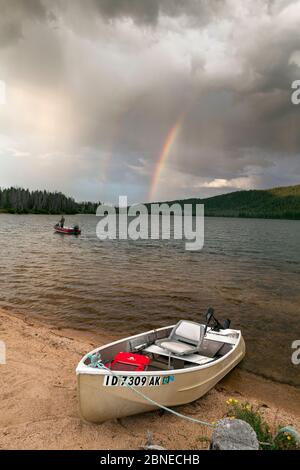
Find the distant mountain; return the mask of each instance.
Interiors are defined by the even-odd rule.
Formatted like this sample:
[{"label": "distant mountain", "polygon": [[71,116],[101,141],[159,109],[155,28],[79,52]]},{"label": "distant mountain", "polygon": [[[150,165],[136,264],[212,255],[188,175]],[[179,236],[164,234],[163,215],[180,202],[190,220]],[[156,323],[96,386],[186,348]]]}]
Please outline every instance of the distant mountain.
[{"label": "distant mountain", "polygon": [[300,184],[292,186],[282,187],[264,190],[249,190],[239,191],[207,198],[203,199],[193,198],[181,200],[165,201],[169,205],[178,203],[183,207],[184,204],[192,204],[194,208],[196,204],[204,203],[205,216],[230,217],[263,218],[286,219],[300,219]]},{"label": "distant mountain", "polygon": [[66,196],[60,192],[51,192],[38,190],[34,191],[30,191],[26,189],[12,187],[5,189],[0,189],[0,212],[17,213],[55,214],[95,213],[97,208],[100,203],[88,202],[77,202],[72,198]]}]

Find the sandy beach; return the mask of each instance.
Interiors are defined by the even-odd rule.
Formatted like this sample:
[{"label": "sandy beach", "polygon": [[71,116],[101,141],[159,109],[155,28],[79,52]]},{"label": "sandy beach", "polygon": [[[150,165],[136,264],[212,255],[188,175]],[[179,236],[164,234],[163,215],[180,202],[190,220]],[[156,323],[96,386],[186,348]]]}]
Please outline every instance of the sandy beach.
[{"label": "sandy beach", "polygon": [[[0,365],[0,449],[137,449],[145,444],[147,429],[153,433],[154,442],[168,449],[196,449],[203,448],[200,438],[204,430],[197,425],[158,411],[105,423],[98,425],[83,423],[78,416],[75,368],[82,355],[96,346],[117,338],[98,333],[93,334],[76,330],[58,329],[28,318],[14,315],[2,310],[0,314],[0,340],[5,342],[7,350],[7,360],[5,365]],[[212,422],[226,415],[226,400],[231,397],[262,406],[265,417],[271,426],[282,424],[291,424],[300,430],[300,390],[290,386],[272,382],[237,368],[204,397],[191,404],[179,407],[181,413]]]}]

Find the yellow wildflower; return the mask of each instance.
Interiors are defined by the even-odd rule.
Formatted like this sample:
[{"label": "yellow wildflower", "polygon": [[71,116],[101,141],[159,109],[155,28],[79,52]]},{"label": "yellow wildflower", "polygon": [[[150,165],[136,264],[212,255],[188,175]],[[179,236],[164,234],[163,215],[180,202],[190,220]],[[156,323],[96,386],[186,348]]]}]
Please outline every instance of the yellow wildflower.
[{"label": "yellow wildflower", "polygon": [[287,440],[291,440],[291,436],[289,435],[287,435]]}]

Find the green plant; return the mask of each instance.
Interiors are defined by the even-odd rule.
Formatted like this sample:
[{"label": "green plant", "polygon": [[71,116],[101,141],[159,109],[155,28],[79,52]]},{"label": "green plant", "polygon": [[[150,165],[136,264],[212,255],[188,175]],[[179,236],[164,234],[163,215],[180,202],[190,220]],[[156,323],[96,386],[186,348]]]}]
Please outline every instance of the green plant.
[{"label": "green plant", "polygon": [[226,402],[228,406],[227,417],[234,419],[240,419],[245,421],[252,427],[256,434],[262,450],[300,450],[300,447],[294,436],[286,432],[280,433],[279,431],[282,426],[278,426],[276,433],[272,434],[269,426],[265,420],[258,407],[255,407],[247,402],[243,403],[239,403],[238,400],[230,398]]},{"label": "green plant", "polygon": [[270,449],[273,440],[271,432],[269,427],[263,417],[259,412],[259,410],[255,408],[247,402],[239,404],[238,400],[230,399],[226,402],[229,406],[227,416],[233,418],[240,419],[248,423],[254,430],[257,436],[259,442],[262,449]]},{"label": "green plant", "polygon": [[208,449],[211,441],[211,438],[207,435],[203,435],[201,436],[197,436],[195,440],[195,447],[198,449]]},{"label": "green plant", "polygon": [[195,439],[199,442],[210,442],[210,440],[211,440],[209,436],[199,436]]},{"label": "green plant", "polygon": [[296,441],[295,437],[287,432],[281,432],[276,435],[273,442],[273,449],[276,450],[300,450],[300,446],[298,442]]}]

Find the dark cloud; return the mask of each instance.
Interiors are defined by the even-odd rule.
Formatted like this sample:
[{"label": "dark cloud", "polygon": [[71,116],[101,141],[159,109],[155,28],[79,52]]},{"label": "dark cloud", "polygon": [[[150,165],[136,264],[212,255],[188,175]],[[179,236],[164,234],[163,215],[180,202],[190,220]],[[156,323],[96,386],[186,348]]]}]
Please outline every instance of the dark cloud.
[{"label": "dark cloud", "polygon": [[[4,19],[13,16],[20,18],[30,17],[32,20],[41,19],[45,19],[47,15],[47,8],[42,0],[0,0],[0,4],[1,16]],[[49,5],[49,2],[46,3]]]},{"label": "dark cloud", "polygon": [[186,16],[194,18],[198,20],[205,21],[209,17],[214,14],[227,3],[223,0],[138,0],[92,0],[100,13],[106,18],[112,19],[119,18],[131,18],[137,23],[153,25],[157,23],[159,16],[163,15],[171,17]]},{"label": "dark cloud", "polygon": [[[0,123],[3,143],[2,156],[6,148],[16,148],[10,160],[25,151],[30,153],[30,162],[36,161],[36,176],[46,168],[42,181],[75,180],[80,194],[91,188],[91,197],[111,199],[114,192],[127,192],[136,200],[147,198],[151,178],[169,131],[180,118],[181,127],[166,163],[167,175],[162,175],[161,191],[164,196],[210,193],[243,187],[297,182],[300,177],[299,163],[300,141],[300,108],[291,104],[291,82],[300,78],[300,59],[291,60],[300,50],[299,36],[300,2],[251,0],[240,2],[180,0],[50,0],[0,0],[0,44],[1,52],[0,79],[5,79],[10,95],[10,106],[0,110]],[[13,184],[10,173],[3,171],[0,185]],[[36,180],[27,171],[24,186]],[[97,183],[105,195],[94,193]]]},{"label": "dark cloud", "polygon": [[6,47],[15,43],[23,37],[23,24],[28,21],[44,21],[48,18],[51,19],[51,14],[40,0],[0,0],[0,10],[1,14],[0,19],[0,47]]},{"label": "dark cloud", "polygon": [[13,21],[11,22],[6,22],[5,24],[1,24],[0,35],[0,48],[3,47],[9,46],[10,44],[14,43],[19,40],[22,36],[22,31],[20,23]]},{"label": "dark cloud", "polygon": [[138,0],[119,0],[112,2],[108,0],[95,0],[95,5],[100,13],[107,18],[131,18],[138,22],[147,23],[156,23],[159,13],[159,1],[155,0],[146,2],[142,2]]}]

